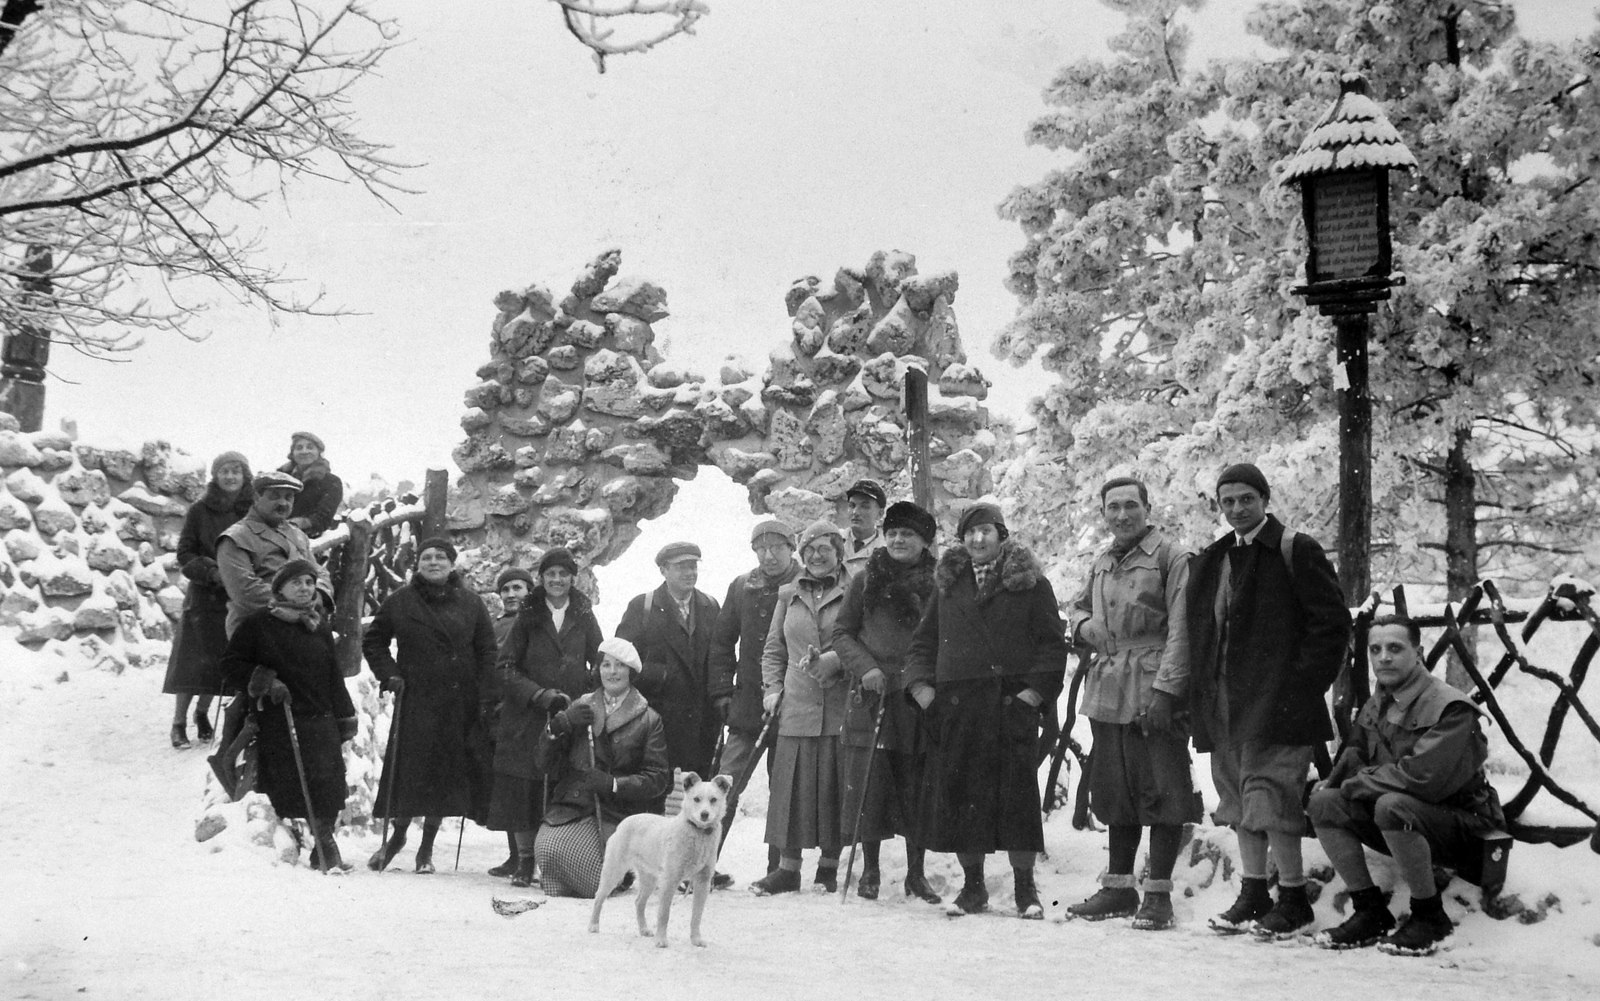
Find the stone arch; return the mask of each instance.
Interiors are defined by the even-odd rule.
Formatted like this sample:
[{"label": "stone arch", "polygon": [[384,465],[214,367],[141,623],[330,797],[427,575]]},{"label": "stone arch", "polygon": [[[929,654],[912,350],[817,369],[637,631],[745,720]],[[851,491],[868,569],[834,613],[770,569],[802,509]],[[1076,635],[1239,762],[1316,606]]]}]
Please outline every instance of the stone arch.
[{"label": "stone arch", "polygon": [[449,494],[448,525],[467,545],[481,547],[472,574],[479,590],[492,590],[493,573],[502,565],[532,566],[547,547],[565,544],[587,565],[604,565],[622,554],[639,534],[638,522],[664,514],[678,490],[676,481],[693,479],[701,465],[714,464],[748,489],[752,513],[776,515],[794,526],[842,514],[843,492],[859,476],[874,476],[896,497],[911,494],[901,391],[908,366],[927,371],[936,513],[949,526],[957,503],[990,490],[988,466],[997,446],[983,402],[990,384],[966,359],[953,309],[959,278],[952,270],[922,276],[908,252],[877,252],[863,268],[840,268],[829,282],[810,275],[795,281],[784,295],[793,334],[760,371],[730,355],[713,379],[671,363],[656,349],[653,324],[668,316],[665,290],[648,280],[620,276],[621,251],[609,250],[590,263],[560,301],[541,283],[496,295],[488,360],[465,395],[464,440],[452,453],[460,472]]}]

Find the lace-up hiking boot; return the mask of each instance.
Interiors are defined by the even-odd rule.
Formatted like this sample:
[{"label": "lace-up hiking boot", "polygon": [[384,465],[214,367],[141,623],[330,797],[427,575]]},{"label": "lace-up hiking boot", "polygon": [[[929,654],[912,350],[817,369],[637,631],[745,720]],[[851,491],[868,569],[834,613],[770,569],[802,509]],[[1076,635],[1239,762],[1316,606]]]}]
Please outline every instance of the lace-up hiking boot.
[{"label": "lace-up hiking boot", "polygon": [[1171,897],[1173,886],[1172,880],[1157,880],[1149,879],[1144,882],[1144,895],[1143,900],[1131,924],[1134,929],[1151,931],[1171,929],[1175,923]]},{"label": "lace-up hiking boot", "polygon": [[1315,920],[1305,885],[1287,886],[1280,884],[1277,901],[1271,909],[1250,927],[1251,933],[1260,938],[1270,940],[1285,940],[1311,928]]},{"label": "lace-up hiking boot", "polygon": [[813,882],[813,888],[829,894],[838,893],[838,866],[823,866],[819,865],[814,875]]},{"label": "lace-up hiking boot", "polygon": [[1093,921],[1100,921],[1131,916],[1141,906],[1133,875],[1105,873],[1101,877],[1101,888],[1085,900],[1069,906],[1066,911],[1069,918]]},{"label": "lace-up hiking boot", "polygon": [[766,876],[751,883],[749,889],[758,896],[765,896],[796,892],[800,889],[800,873],[796,870],[787,870],[780,867],[770,872]]},{"label": "lace-up hiking boot", "polygon": [[1395,927],[1395,920],[1389,911],[1382,891],[1373,887],[1351,893],[1352,913],[1344,922],[1334,928],[1318,932],[1314,938],[1314,943],[1321,948],[1336,950],[1363,948],[1374,944]]},{"label": "lace-up hiking boot", "polygon": [[1255,921],[1265,915],[1273,906],[1266,879],[1262,877],[1242,877],[1239,896],[1231,906],[1221,914],[1209,919],[1208,924],[1211,929],[1221,934],[1238,934],[1248,930]]},{"label": "lace-up hiking boot", "polygon": [[874,900],[878,899],[881,885],[881,873],[878,867],[866,867],[862,871],[856,887],[856,892],[861,899]]},{"label": "lace-up hiking boot", "polygon": [[1018,915],[1022,918],[1030,920],[1042,920],[1044,915],[1034,878],[1033,868],[1014,868],[1014,899]]},{"label": "lace-up hiking boot", "polygon": [[982,913],[988,906],[988,894],[984,881],[983,866],[981,862],[977,865],[968,867],[964,865],[964,883],[953,903],[947,907],[947,914],[954,916]]},{"label": "lace-up hiking boot", "polygon": [[1443,910],[1442,898],[1438,895],[1420,900],[1413,898],[1411,912],[1394,932],[1382,938],[1377,945],[1378,950],[1392,955],[1413,956],[1428,956],[1448,946],[1453,935],[1453,924]]}]

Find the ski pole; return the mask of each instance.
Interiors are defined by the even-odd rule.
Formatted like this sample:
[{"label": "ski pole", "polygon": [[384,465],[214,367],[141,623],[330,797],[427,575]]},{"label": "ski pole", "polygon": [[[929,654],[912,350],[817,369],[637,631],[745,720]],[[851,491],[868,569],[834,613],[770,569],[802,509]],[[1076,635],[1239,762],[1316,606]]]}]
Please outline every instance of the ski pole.
[{"label": "ski pole", "polygon": [[[742,791],[747,785],[767,746],[768,737],[772,730],[773,723],[779,719],[783,702],[783,692],[771,711],[763,717],[763,724],[751,753],[750,758],[735,781],[733,789]],[[731,828],[733,819],[737,816],[737,812],[729,815],[718,850],[718,858]]]},{"label": "ski pole", "polygon": [[726,742],[726,726],[720,726],[718,732],[718,738],[715,747],[712,761],[710,777],[720,774],[720,768]]},{"label": "ski pole", "polygon": [[[606,840],[604,835],[600,792],[595,790],[594,797],[595,812],[597,827],[597,835],[603,848]],[[598,763],[592,726],[586,728],[586,735],[591,757],[591,769],[598,770]]]},{"label": "ski pole", "polygon": [[860,831],[882,722],[886,707],[886,699],[880,693],[878,710],[875,719],[871,742],[867,750],[868,757],[865,775],[863,779],[852,831],[852,837],[847,864],[840,890],[840,904],[846,902],[859,841]]},{"label": "ski pole", "polygon": [[460,817],[460,825],[458,829],[458,843],[455,857],[454,870],[459,871],[459,863],[464,833],[465,817]]},{"label": "ski pole", "polygon": [[[388,738],[384,775],[389,779],[388,800],[382,827],[382,840],[379,851],[384,854],[387,845],[389,821],[393,811],[393,803],[398,775],[396,771],[398,761],[402,695],[403,689],[393,692],[392,707],[392,720]],[[380,874],[387,865],[387,856],[383,855],[386,864],[378,870]]]},{"label": "ski pole", "polygon": [[295,723],[289,701],[286,699],[282,705],[287,723],[293,753],[306,812],[306,819],[311,829],[313,840],[313,849],[317,854],[319,861],[319,869],[325,874],[328,870],[328,861],[322,848],[320,834],[316,820]]}]

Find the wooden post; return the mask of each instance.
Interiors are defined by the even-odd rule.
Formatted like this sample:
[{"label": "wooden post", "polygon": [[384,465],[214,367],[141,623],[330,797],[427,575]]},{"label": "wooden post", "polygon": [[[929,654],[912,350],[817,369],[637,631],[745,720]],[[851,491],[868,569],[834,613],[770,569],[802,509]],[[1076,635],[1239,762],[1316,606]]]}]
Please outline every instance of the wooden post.
[{"label": "wooden post", "polygon": [[929,441],[928,394],[928,375],[919,368],[912,367],[907,370],[904,381],[903,402],[907,419],[907,441],[914,502],[930,512],[934,511],[934,502]]},{"label": "wooden post", "polygon": [[339,634],[336,651],[337,658],[343,677],[353,677],[360,673],[362,659],[363,621],[372,529],[370,521],[362,519],[348,521],[349,537],[340,550],[339,592],[335,596],[334,628]]},{"label": "wooden post", "polygon": [[419,540],[446,535],[446,506],[448,491],[448,474],[446,470],[438,469],[428,469],[425,476],[424,499],[425,511]]},{"label": "wooden post", "polygon": [[1339,578],[1347,601],[1354,605],[1362,603],[1370,592],[1371,528],[1371,447],[1372,439],[1371,400],[1368,381],[1368,342],[1370,327],[1370,313],[1358,312],[1334,316],[1338,337],[1337,358],[1344,365],[1349,385],[1338,393],[1340,424],[1340,503]]}]

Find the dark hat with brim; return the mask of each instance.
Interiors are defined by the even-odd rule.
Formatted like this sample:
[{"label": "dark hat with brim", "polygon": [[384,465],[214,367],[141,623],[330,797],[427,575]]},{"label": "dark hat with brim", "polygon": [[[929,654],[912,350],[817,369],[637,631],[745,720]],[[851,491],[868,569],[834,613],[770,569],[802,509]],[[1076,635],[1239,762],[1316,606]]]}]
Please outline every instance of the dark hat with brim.
[{"label": "dark hat with brim", "polygon": [[883,487],[875,480],[868,478],[856,480],[845,492],[846,500],[852,496],[859,495],[872,500],[881,508],[887,506],[887,496]]},{"label": "dark hat with brim", "polygon": [[919,505],[909,501],[897,501],[886,510],[882,528],[885,532],[898,528],[911,530],[921,537],[928,545],[932,545],[937,535],[937,522],[933,515]]},{"label": "dark hat with brim", "polygon": [[692,542],[673,542],[663,547],[656,555],[655,561],[658,566],[663,566],[684,559],[693,559],[698,560],[702,558],[702,550]]},{"label": "dark hat with brim", "polygon": [[275,470],[259,472],[254,478],[252,484],[255,493],[259,495],[268,490],[277,489],[286,489],[297,493],[303,490],[304,486],[301,480],[287,473]]},{"label": "dark hat with brim", "polygon": [[770,518],[757,523],[752,530],[751,537],[752,545],[765,535],[773,535],[781,538],[792,547],[794,546],[794,532],[786,523],[779,519]]},{"label": "dark hat with brim", "polygon": [[530,589],[536,585],[533,575],[528,570],[515,567],[508,567],[499,574],[496,583],[496,592],[502,590],[509,582],[520,580],[526,583]]},{"label": "dark hat with brim", "polygon": [[1003,539],[1009,534],[1002,511],[996,503],[981,501],[969,506],[963,513],[958,523],[957,536],[964,538],[973,527],[985,524],[995,525]]},{"label": "dark hat with brim", "polygon": [[273,594],[277,594],[285,584],[301,576],[310,576],[315,582],[320,576],[318,565],[308,560],[296,559],[286,563],[274,574],[271,585]]}]

